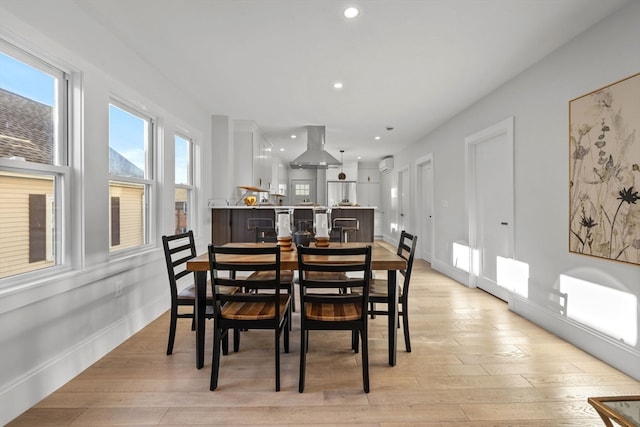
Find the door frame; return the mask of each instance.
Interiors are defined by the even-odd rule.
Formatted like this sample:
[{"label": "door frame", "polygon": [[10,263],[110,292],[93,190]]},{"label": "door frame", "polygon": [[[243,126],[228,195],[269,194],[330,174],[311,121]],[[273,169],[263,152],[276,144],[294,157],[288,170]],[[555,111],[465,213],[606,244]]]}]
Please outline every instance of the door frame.
[{"label": "door frame", "polygon": [[[416,184],[413,188],[414,192],[413,198],[416,202],[415,210],[417,219],[419,217],[419,213],[424,211],[425,206],[431,206],[431,220],[429,226],[430,230],[426,231],[427,225],[424,221],[420,221],[416,231],[422,236],[431,236],[428,240],[424,238],[418,240],[418,248],[417,252],[423,260],[431,263],[434,257],[435,239],[435,230],[434,187],[434,171],[433,152],[428,154],[415,160],[415,180]],[[420,189],[429,182],[428,195],[428,200],[423,199]],[[430,182],[425,180],[424,172],[429,165],[431,177]],[[429,253],[425,252],[425,248],[429,248]]]},{"label": "door frame", "polygon": [[[514,234],[515,224],[515,198],[514,192],[515,188],[514,159],[514,116],[510,117],[471,135],[465,138],[466,186],[466,198],[469,244],[469,287],[478,287],[478,277],[476,273],[480,266],[476,265],[479,258],[473,255],[478,249],[478,235],[475,176],[477,172],[476,167],[476,159],[477,147],[484,142],[501,135],[505,135],[507,140],[506,157],[511,160],[508,164],[504,165],[512,179],[512,202],[509,208],[510,221],[507,240],[509,256],[515,259],[515,238]],[[489,292],[511,304],[513,291],[500,287],[494,292]]]},{"label": "door frame", "polygon": [[[412,180],[410,167],[407,165],[397,170],[397,198],[398,202],[397,207],[397,227],[395,231],[395,238],[399,240],[400,234],[403,229],[413,234],[412,231],[412,217],[411,212],[412,208],[411,203]],[[406,175],[406,183],[409,188],[404,188],[403,179]],[[403,204],[407,207],[406,212],[403,212]]]}]

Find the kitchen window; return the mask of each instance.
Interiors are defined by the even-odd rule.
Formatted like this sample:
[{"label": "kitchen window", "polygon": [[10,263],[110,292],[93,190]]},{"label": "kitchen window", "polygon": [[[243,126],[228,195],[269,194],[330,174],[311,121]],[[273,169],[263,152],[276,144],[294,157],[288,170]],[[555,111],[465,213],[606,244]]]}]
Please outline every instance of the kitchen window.
[{"label": "kitchen window", "polygon": [[8,278],[52,268],[63,265],[68,258],[62,252],[69,234],[69,219],[63,201],[70,199],[70,171],[68,157],[69,139],[67,129],[70,76],[61,69],[0,39],[0,201],[0,279]]},{"label": "kitchen window", "polygon": [[176,134],[174,139],[175,149],[174,161],[175,177],[175,234],[183,233],[190,229],[193,219],[193,176],[194,170],[193,166],[194,152],[194,144],[192,139],[180,134]]},{"label": "kitchen window", "polygon": [[109,214],[110,252],[142,247],[150,242],[150,232],[153,214],[150,208],[155,181],[154,180],[153,158],[155,135],[153,118],[142,111],[114,99],[109,105]]}]

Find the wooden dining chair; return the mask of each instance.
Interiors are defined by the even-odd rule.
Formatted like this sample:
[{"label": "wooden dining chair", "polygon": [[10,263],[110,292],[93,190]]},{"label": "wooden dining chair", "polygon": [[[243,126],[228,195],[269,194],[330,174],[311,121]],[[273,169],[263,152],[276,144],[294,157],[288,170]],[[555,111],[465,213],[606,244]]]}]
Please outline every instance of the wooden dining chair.
[{"label": "wooden dining chair", "polygon": [[[402,319],[406,352],[411,352],[408,311],[408,301],[410,280],[417,242],[417,236],[410,234],[403,230],[400,237],[397,250],[397,254],[406,260],[406,269],[398,271],[403,277],[402,283],[398,289],[398,314]],[[371,280],[371,287],[369,295],[369,303],[370,301],[369,313],[372,319],[377,315],[388,315],[388,283],[386,279],[376,279]],[[376,304],[387,304],[387,309],[377,309]]]},{"label": "wooden dining chair", "polygon": [[[184,233],[162,236],[163,247],[169,282],[171,301],[169,334],[166,354],[171,356],[173,349],[178,318],[188,318],[192,320],[191,329],[195,331],[195,318],[194,314],[195,306],[195,286],[193,282],[183,289],[178,290],[178,282],[186,276],[193,278],[193,273],[186,270],[186,265],[188,261],[196,256],[196,248],[192,229]],[[206,300],[206,317],[210,319],[213,317],[213,301],[209,285]],[[180,310],[179,307],[188,307],[189,311]],[[225,354],[227,351],[227,343],[225,340]],[[227,293],[232,290],[226,289]]]},{"label": "wooden dining chair", "polygon": [[[192,319],[191,330],[195,330],[195,286],[194,282],[182,289],[178,290],[178,282],[189,275],[193,280],[193,273],[185,269],[188,261],[196,256],[196,249],[193,230],[183,233],[162,236],[163,247],[169,282],[171,300],[169,336],[166,355],[171,355],[174,347],[177,319],[184,318]],[[206,306],[205,317],[209,319],[213,319],[213,299],[210,286],[207,286]],[[228,342],[226,331],[223,343],[223,353],[228,354]],[[220,290],[231,294],[238,289],[232,287],[226,287]],[[178,307],[189,307],[187,311],[182,310]]]},{"label": "wooden dining chair", "polygon": [[[367,305],[371,272],[371,247],[335,248],[318,248],[297,246],[300,284],[301,324],[300,364],[299,377],[299,392],[303,393],[305,385],[306,355],[308,348],[309,330],[352,330],[352,347],[357,353],[357,345],[353,344],[360,338],[362,345],[361,357],[362,361],[363,386],[364,392],[369,393],[368,337],[367,324]],[[332,276],[333,273],[345,273],[345,278],[339,280]],[[346,278],[348,272],[358,273],[359,278]],[[345,288],[352,288],[355,292],[343,293],[339,292]],[[331,256],[331,264],[318,261]]]},{"label": "wooden dining chair", "polygon": [[[270,329],[274,331],[276,391],[280,391],[280,338],[284,334],[284,352],[289,353],[289,331],[291,295],[281,292],[280,267],[280,246],[256,247],[233,247],[209,245],[208,249],[213,291],[214,323],[213,355],[210,387],[212,391],[217,389],[221,354],[221,342],[226,330],[233,329],[237,330]],[[230,286],[241,290],[232,294],[222,292],[221,288]],[[229,272],[250,272],[261,272],[260,276],[232,274]]]},{"label": "wooden dining chair", "polygon": [[[277,234],[274,227],[263,227],[257,226],[255,229],[255,243],[277,243]],[[292,311],[295,311],[295,301],[294,297],[295,291],[294,272],[291,270],[281,270],[280,277],[281,285],[287,289],[287,291],[292,298],[292,302],[291,307]],[[265,274],[264,272],[258,272],[251,273],[255,278]]]}]

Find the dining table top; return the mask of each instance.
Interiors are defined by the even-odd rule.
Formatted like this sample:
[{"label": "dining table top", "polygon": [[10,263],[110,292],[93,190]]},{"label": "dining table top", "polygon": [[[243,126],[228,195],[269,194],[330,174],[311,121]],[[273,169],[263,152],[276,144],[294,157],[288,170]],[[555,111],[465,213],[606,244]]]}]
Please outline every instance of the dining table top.
[{"label": "dining table top", "polygon": [[[406,260],[384,246],[376,242],[330,242],[330,248],[346,248],[361,247],[369,245],[372,246],[372,270],[402,270],[406,268]],[[283,270],[294,270],[298,268],[297,251],[294,246],[285,247],[281,251],[281,257],[280,268]],[[188,261],[187,268],[190,271],[205,271],[209,269],[208,253],[204,253]],[[223,246],[232,247],[248,247],[273,246],[275,243],[239,243],[235,242],[226,244]],[[259,262],[259,256],[245,256],[247,263]],[[332,262],[332,256],[322,257],[322,261],[328,263]],[[234,262],[243,262],[238,256],[234,254]],[[350,261],[345,258],[345,262]]]}]

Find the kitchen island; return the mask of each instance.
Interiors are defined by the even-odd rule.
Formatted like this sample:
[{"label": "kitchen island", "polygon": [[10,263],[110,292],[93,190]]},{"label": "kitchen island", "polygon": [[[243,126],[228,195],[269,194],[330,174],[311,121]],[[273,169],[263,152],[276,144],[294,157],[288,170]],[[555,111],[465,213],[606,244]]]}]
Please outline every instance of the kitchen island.
[{"label": "kitchen island", "polygon": [[[260,205],[256,206],[224,206],[211,208],[212,221],[211,232],[211,242],[216,245],[220,245],[231,242],[255,242],[255,226],[273,226],[275,218],[275,209],[288,208],[293,209],[294,226],[303,221],[312,221],[313,215],[313,206],[302,205],[296,206],[281,206]],[[345,206],[331,207],[332,224],[336,218],[352,218],[358,221],[359,229],[348,233],[348,240],[358,242],[372,242],[374,238],[374,213],[375,207]]]}]

